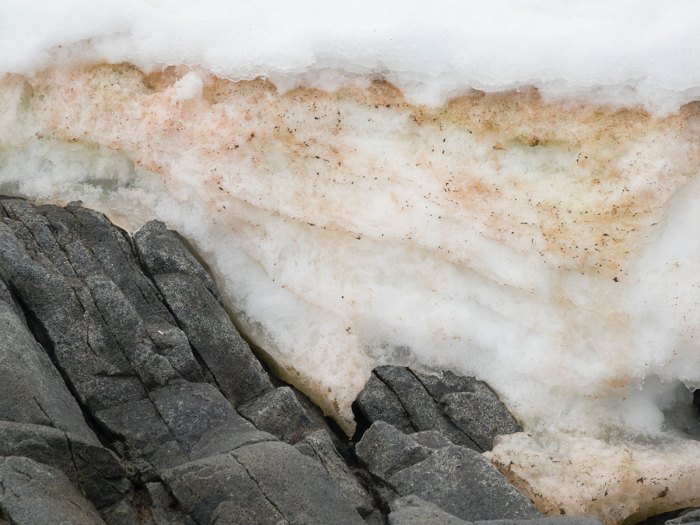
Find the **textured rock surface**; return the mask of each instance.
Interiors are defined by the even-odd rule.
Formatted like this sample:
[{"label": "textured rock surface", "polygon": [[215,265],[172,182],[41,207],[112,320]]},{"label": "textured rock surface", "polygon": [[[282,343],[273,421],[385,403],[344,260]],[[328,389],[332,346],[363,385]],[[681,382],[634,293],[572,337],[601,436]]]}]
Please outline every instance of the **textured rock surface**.
[{"label": "textured rock surface", "polygon": [[452,446],[439,449],[424,461],[397,472],[388,481],[400,495],[414,494],[467,521],[498,519],[526,519],[540,517],[539,513],[528,499],[516,490],[490,463],[475,452],[464,447]]},{"label": "textured rock surface", "polygon": [[434,399],[442,406],[444,415],[461,431],[466,435],[482,450],[492,450],[494,436],[514,433],[523,430],[497,396],[486,383],[468,377],[458,376],[451,372],[447,371],[437,375],[427,374],[416,372],[416,376]]},{"label": "textured rock surface", "polygon": [[413,432],[434,430],[454,444],[466,446],[478,451],[490,450],[493,446],[493,440],[496,435],[514,433],[522,429],[494,392],[484,383],[471,378],[456,375],[448,371],[437,374],[422,373],[405,367],[382,366],[375,369],[355,403],[354,410],[366,427],[377,421],[385,421],[405,432]]},{"label": "textured rock surface", "polygon": [[[470,448],[453,445],[440,446],[432,448],[422,445],[410,434],[406,434],[385,422],[377,421],[367,430],[356,448],[357,456],[366,466],[369,472],[392,490],[396,496],[387,491],[383,493],[384,498],[389,497],[391,506],[402,505],[393,498],[414,496],[447,513],[467,521],[501,519],[529,519],[539,517],[539,513],[528,499],[517,491],[487,460]],[[430,517],[435,513],[429,508],[402,513],[406,520],[434,519],[439,524],[440,517]]]},{"label": "textured rock surface", "polygon": [[97,439],[85,423],[80,408],[65,386],[61,377],[44,350],[38,345],[24,323],[24,319],[19,317],[15,311],[12,304],[0,299],[0,325],[2,329],[0,340],[0,384],[2,388],[0,399],[0,420],[31,423],[53,427],[82,436],[86,439],[97,443]]},{"label": "textured rock surface", "polygon": [[452,443],[445,437],[437,431],[430,430],[428,431],[422,431],[414,433],[410,436],[423,446],[430,448],[436,449],[451,445]]},{"label": "textured rock surface", "polygon": [[694,509],[683,513],[679,516],[671,520],[666,521],[666,525],[680,525],[700,523],[700,509]]},{"label": "textured rock surface", "polygon": [[317,459],[328,473],[336,482],[344,495],[364,517],[374,510],[374,503],[371,495],[354,474],[335,448],[332,438],[326,430],[319,430],[306,436],[297,448],[304,454]]},{"label": "textured rock surface", "polygon": [[400,498],[394,501],[391,506],[391,512],[388,519],[390,525],[466,525],[469,523],[454,516],[444,511],[437,506],[426,501],[419,497],[413,495]]},{"label": "textured rock surface", "polygon": [[193,348],[201,358],[207,372],[211,375],[222,392],[234,406],[247,402],[273,388],[268,378],[246,344],[236,330],[224,309],[203,283],[193,276],[178,274],[161,274],[153,278],[181,328],[185,331]]},{"label": "textured rock surface", "polygon": [[495,434],[519,431],[518,425],[492,391],[483,383],[449,373],[431,375],[400,367],[378,367],[354,405],[360,422],[354,444],[325,419],[304,395],[269,374],[236,329],[224,307],[214,281],[178,235],[157,222],[148,223],[132,238],[100,214],[77,206],[35,206],[21,199],[0,198],[0,453],[0,523],[48,525],[58,523],[105,523],[109,525],[297,524],[428,523],[460,524],[463,520],[536,518],[540,514],[478,452],[491,448]]},{"label": "textured rock surface", "polygon": [[548,518],[516,519],[479,520],[471,522],[460,519],[446,512],[439,507],[415,495],[398,498],[391,504],[391,512],[388,517],[389,525],[466,525],[470,524],[487,525],[600,525],[599,521],[589,518],[561,517]]},{"label": "textured rock surface", "polygon": [[[31,463],[44,478],[60,472],[62,483],[71,486],[63,503],[69,505],[75,499],[80,509],[66,523],[102,523],[99,513],[109,525],[135,524],[250,523],[324,523],[363,523],[357,509],[367,514],[375,509],[373,501],[328,439],[314,437],[307,443],[315,453],[308,457],[280,439],[294,443],[327,425],[301,403],[290,387],[276,387],[235,327],[221,304],[213,280],[178,236],[159,223],[149,223],[132,239],[100,214],[78,207],[35,206],[21,199],[1,198],[0,203],[0,332],[0,458],[5,458],[6,487],[19,483],[11,467],[17,461]],[[28,491],[20,503],[6,495],[0,506],[0,516],[14,523],[56,524],[47,510],[63,488],[58,485],[38,491],[35,513],[24,515]]]},{"label": "textured rock surface", "polygon": [[427,458],[432,451],[421,445],[413,439],[387,423],[379,421],[371,426],[356,447],[357,457],[366,464],[370,473],[386,481],[395,473]]},{"label": "textured rock surface", "polygon": [[239,412],[250,421],[254,423],[256,427],[272,434],[281,440],[292,444],[297,442],[307,433],[313,430],[316,426],[310,415],[304,408],[291,388],[287,387],[280,387],[269,391],[244,406],[239,407]]},{"label": "textured rock surface", "polygon": [[278,442],[265,442],[236,449],[232,454],[256,483],[259,488],[290,523],[318,523],[361,524],[362,520],[347,500],[344,499],[336,485],[319,463],[303,455],[286,444]]},{"label": "textured rock surface", "polygon": [[0,425],[0,457],[13,456],[24,457],[57,468],[67,475],[71,482],[99,508],[119,500],[128,490],[130,486],[123,466],[116,455],[110,450],[90,441],[84,441],[81,437],[49,427],[31,424],[2,421]]},{"label": "textured rock surface", "polygon": [[363,389],[358,396],[354,406],[360,418],[370,424],[376,421],[384,421],[405,432],[410,432],[414,430],[409,415],[405,409],[399,398],[389,387],[385,382],[380,379],[376,372],[373,372]]},{"label": "textured rock surface", "polygon": [[11,457],[0,457],[0,507],[13,525],[55,524],[60,525],[96,525],[104,523],[95,509],[71,484],[67,477],[59,470],[23,457]]}]

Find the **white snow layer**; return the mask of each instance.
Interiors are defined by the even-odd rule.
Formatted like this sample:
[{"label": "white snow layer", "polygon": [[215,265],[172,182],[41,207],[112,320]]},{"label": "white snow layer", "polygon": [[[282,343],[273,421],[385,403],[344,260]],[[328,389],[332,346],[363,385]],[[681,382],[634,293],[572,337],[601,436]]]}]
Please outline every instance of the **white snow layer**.
[{"label": "white snow layer", "polygon": [[430,2],[428,6],[410,2],[296,2],[293,7],[263,1],[232,6],[231,2],[40,2],[4,0],[0,6],[0,191],[56,203],[80,199],[131,230],[156,217],[190,237],[211,264],[241,325],[287,379],[304,389],[348,430],[353,426],[350,404],[376,364],[389,363],[452,369],[489,381],[528,432],[502,438],[489,457],[548,513],[590,514],[612,524],[700,502],[700,428],[692,411],[690,390],[700,386],[700,105],[700,2]]},{"label": "white snow layer", "polygon": [[337,81],[337,75],[323,75],[329,69],[349,74],[383,74],[413,102],[438,103],[468,87],[492,91],[532,83],[551,93],[571,93],[586,87],[607,88],[597,95],[644,104],[662,111],[697,97],[700,84],[700,4],[694,0],[655,1],[619,0],[560,1],[556,0],[405,0],[301,1],[151,0],[3,0],[0,4],[0,71],[27,72],[45,66],[55,59],[55,46],[68,47],[70,57],[112,62],[126,61],[148,70],[163,64],[191,64],[233,79],[251,79],[261,75],[288,86],[306,77],[320,83]]}]

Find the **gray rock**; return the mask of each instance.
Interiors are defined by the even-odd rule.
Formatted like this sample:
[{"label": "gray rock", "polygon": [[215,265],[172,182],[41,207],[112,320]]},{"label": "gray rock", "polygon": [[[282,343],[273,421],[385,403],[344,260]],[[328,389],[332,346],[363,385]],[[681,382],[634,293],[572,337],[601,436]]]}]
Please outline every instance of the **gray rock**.
[{"label": "gray rock", "polygon": [[686,511],[677,517],[671,520],[666,521],[664,525],[688,525],[698,523],[700,523],[700,509],[693,509]]},{"label": "gray rock", "polygon": [[217,288],[208,272],[187,247],[182,239],[176,232],[167,229],[166,225],[159,221],[150,221],[141,228],[133,237],[135,247],[142,262],[152,276],[167,274],[182,274],[196,277],[215,297],[219,298]]},{"label": "gray rock", "polygon": [[362,525],[363,521],[353,507],[343,496],[331,477],[317,462],[301,454],[291,446],[278,442],[265,442],[237,449],[231,453],[246,470],[261,490],[290,524],[310,524],[325,523]]},{"label": "gray rock", "polygon": [[[79,207],[33,206],[24,200],[0,198],[0,282],[0,317],[5,339],[0,341],[0,418],[36,424],[0,423],[0,455],[28,457],[60,469],[99,508],[110,525],[130,523],[148,525],[207,523],[362,523],[361,515],[376,523],[385,523],[360,479],[369,482],[371,477],[362,469],[350,469],[337,450],[350,457],[348,445],[335,443],[322,416],[289,387],[276,388],[227,315],[212,278],[179,236],[160,223],[148,223],[132,240],[102,215]],[[387,420],[370,427],[356,449],[374,476],[373,496],[384,504],[409,491],[450,512],[450,504],[460,509],[456,487],[473,487],[475,502],[513,510],[521,503],[483,465],[450,442],[477,448],[468,436],[474,436],[481,448],[489,447],[494,434],[512,430],[513,421],[486,385],[448,373],[432,376],[397,367],[381,367],[374,372],[355,406],[364,424]],[[83,419],[81,408],[97,421],[96,431],[129,462],[130,474],[140,481],[131,487],[116,455],[101,446]],[[0,515],[16,523],[3,506]],[[297,444],[300,451],[274,438]],[[400,432],[419,432],[412,438]]]},{"label": "gray rock", "polygon": [[204,383],[191,383],[180,381],[163,388],[153,391],[150,396],[158,412],[174,437],[187,453],[198,447],[202,439],[213,433],[234,435],[257,431],[251,423],[240,416],[217,389],[211,385]]},{"label": "gray rock", "polygon": [[73,484],[80,489],[95,506],[99,508],[115,502],[130,488],[130,484],[125,478],[125,472],[119,460],[113,452],[91,441],[86,441],[81,437],[52,428],[36,425],[2,421],[0,425],[0,456],[10,456],[25,457],[57,468],[67,475]]},{"label": "gray rock", "polygon": [[146,502],[152,518],[155,525],[195,525],[191,518],[179,509],[170,493],[162,482],[151,482],[146,484],[145,488],[147,495]]},{"label": "gray rock", "polygon": [[446,512],[439,507],[422,499],[414,495],[410,495],[402,498],[397,498],[391,505],[391,511],[388,517],[389,525],[469,525],[469,522],[460,519]]},{"label": "gray rock", "polygon": [[0,511],[6,515],[13,525],[94,525],[105,524],[95,509],[78,491],[61,471],[55,468],[35,462],[27,458],[15,457],[0,458]]},{"label": "gray rock", "polygon": [[[110,524],[136,523],[144,525],[190,522],[180,507],[198,522],[235,523],[362,523],[356,508],[368,514],[373,509],[371,498],[341,458],[327,433],[309,434],[325,426],[322,416],[309,409],[290,387],[276,389],[226,313],[211,277],[181,239],[161,224],[150,223],[132,240],[100,214],[77,206],[34,206],[24,200],[0,198],[0,324],[11,326],[0,345],[0,389],[0,417],[34,423],[0,422],[0,453],[6,456],[27,456],[61,469],[101,510]],[[92,415],[101,439],[106,440],[129,462],[129,474],[140,481],[134,487],[128,482],[118,457],[102,446],[83,419],[83,411]],[[293,443],[307,436],[305,446],[314,459],[305,457],[264,430]],[[234,407],[240,407],[258,427],[238,414]],[[337,486],[348,493],[349,502]]]},{"label": "gray rock", "polygon": [[84,421],[83,416],[77,403],[67,389],[61,377],[42,348],[38,345],[22,320],[16,315],[15,308],[0,300],[0,383],[2,387],[0,398],[0,420],[31,423],[59,428],[80,436],[85,440],[98,443],[97,438]]},{"label": "gray rock", "polygon": [[151,503],[149,496],[142,491],[131,495],[110,507],[100,510],[100,514],[107,525],[197,525],[197,523],[176,504],[173,499],[172,507],[166,507]]},{"label": "gray rock", "polygon": [[416,376],[435,400],[443,404],[443,411],[456,427],[469,437],[483,450],[491,450],[493,446],[493,440],[496,435],[509,434],[523,430],[497,396],[486,383],[477,380],[469,377],[458,376],[452,372],[446,371],[436,375],[415,372]]},{"label": "gray rock", "polygon": [[368,515],[363,517],[366,525],[386,525],[387,521],[385,517],[379,509],[373,511]]},{"label": "gray rock", "polygon": [[324,430],[319,430],[308,435],[300,444],[307,447],[312,457],[318,460],[326,471],[336,483],[344,497],[348,500],[361,515],[365,516],[374,510],[374,504],[371,496],[355,476],[337,451],[329,434]]},{"label": "gray rock", "polygon": [[479,520],[471,522],[462,520],[444,511],[438,507],[415,496],[410,496],[403,498],[398,498],[392,505],[392,511],[389,517],[389,525],[602,525],[600,521],[592,518],[580,517],[558,517],[515,520]]},{"label": "gray rock", "polygon": [[465,376],[458,375],[450,371],[442,371],[438,373],[430,373],[414,371],[415,376],[418,378],[429,393],[436,401],[440,402],[445,395],[457,392],[472,392],[477,384],[481,383],[473,378]]},{"label": "gray rock", "polygon": [[[60,366],[70,378],[71,384],[83,404],[97,410],[144,397],[143,387],[138,377],[122,354],[95,308],[87,288],[73,276],[69,281],[77,287],[74,291],[66,277],[62,276],[47,256],[40,252],[37,245],[22,245],[21,232],[16,237],[14,231],[25,227],[19,223],[0,223],[0,276],[9,284],[40,327],[40,336],[43,344],[54,356]],[[69,264],[67,272],[72,270]]]},{"label": "gray rock", "polygon": [[444,415],[438,403],[428,392],[422,383],[410,369],[404,367],[386,366],[379,366],[375,370],[376,375],[397,395],[410,418],[414,430],[437,430],[455,444],[466,446],[478,450],[479,448],[471,439],[453,425]]},{"label": "gray rock", "polygon": [[448,371],[437,374],[428,374],[397,366],[381,366],[376,368],[365,387],[356,400],[355,407],[360,424],[368,425],[379,420],[387,421],[405,432],[436,430],[452,443],[468,447],[478,451],[491,450],[495,436],[521,431],[520,426],[494,392],[484,383],[473,378],[460,376]]},{"label": "gray rock", "polygon": [[130,458],[142,457],[158,467],[167,467],[176,465],[186,462],[189,458],[184,449],[177,441],[150,399],[144,399],[137,401],[123,404],[113,408],[96,412],[95,417],[110,433],[116,436],[127,444]]},{"label": "gray rock", "polygon": [[185,464],[163,472],[166,483],[183,508],[190,514],[197,523],[210,523],[216,518],[225,523],[230,510],[235,510],[243,515],[254,515],[260,525],[277,525],[284,518],[258,487],[241,464],[229,454],[222,454]]},{"label": "gray rock", "polygon": [[109,508],[101,510],[101,514],[103,519],[107,525],[142,525],[144,520],[141,520],[135,508],[126,500],[122,500]]},{"label": "gray rock", "polygon": [[109,449],[76,439],[70,434],[66,434],[66,438],[72,453],[72,460],[77,472],[77,478],[73,481],[98,509],[113,502],[124,495],[131,487],[131,483],[127,480],[124,468],[116,455]]},{"label": "gray rock", "polygon": [[164,298],[193,347],[202,359],[215,379],[218,386],[227,398],[236,407],[261,395],[272,388],[269,378],[247,344],[238,333],[225,310],[197,277],[180,274],[164,274],[155,276],[155,281]]},{"label": "gray rock", "polygon": [[240,414],[250,421],[259,429],[271,433],[279,439],[288,443],[293,444],[302,439],[306,434],[315,429],[317,425],[300,403],[292,389],[288,387],[279,387],[265,393],[256,399],[238,407]]},{"label": "gray rock", "polygon": [[129,364],[139,377],[147,390],[153,388],[167,384],[172,381],[179,378],[179,374],[173,369],[168,359],[156,352],[155,346],[149,337],[145,326],[137,311],[128,300],[114,282],[102,275],[85,277],[85,281],[100,317],[104,320],[111,334],[116,342],[118,351],[123,354]]},{"label": "gray rock", "polygon": [[426,431],[422,431],[411,434],[411,437],[420,444],[431,449],[437,449],[452,445],[453,443],[437,431],[431,430]]},{"label": "gray rock", "polygon": [[[174,325],[172,317],[160,299],[153,283],[143,272],[133,251],[127,233],[115,226],[101,213],[74,205],[69,205],[65,208],[54,206],[43,206],[35,208],[35,213],[42,214],[50,224],[54,237],[66,253],[72,243],[78,243],[85,247],[89,253],[92,264],[98,271],[113,281],[139,313],[142,318],[148,322],[164,321]],[[89,276],[89,266],[82,267],[78,264],[77,271]]]},{"label": "gray rock", "polygon": [[[61,275],[73,277],[76,275],[66,255],[59,245],[49,222],[43,215],[38,212],[38,208],[23,199],[1,198],[0,202],[7,216],[11,219],[11,225],[17,238],[23,241],[35,259],[39,260],[46,266],[53,266]],[[5,224],[10,224],[7,220]]]},{"label": "gray rock", "polygon": [[204,382],[204,377],[201,370],[194,356],[188,340],[184,333],[178,328],[167,323],[162,322],[146,324],[146,329],[149,337],[153,343],[156,351],[167,359],[172,367],[183,378],[193,382]]},{"label": "gray rock", "polygon": [[127,497],[111,507],[99,510],[103,519],[109,525],[197,525],[190,516],[183,512],[162,483],[158,482],[152,482],[145,485],[145,489],[131,494]]},{"label": "gray rock", "polygon": [[193,460],[201,459],[213,455],[229,452],[241,447],[267,441],[277,441],[276,437],[266,432],[256,430],[250,431],[232,433],[226,431],[226,427],[222,427],[219,431],[210,433],[202,437],[198,443],[190,451],[190,458]]},{"label": "gray rock", "polygon": [[76,478],[74,466],[65,432],[57,429],[39,425],[1,421],[0,426],[0,456],[11,456],[26,457],[38,462],[54,466],[58,468],[72,478]]},{"label": "gray rock", "polygon": [[144,484],[149,497],[149,503],[154,507],[166,508],[172,506],[173,500],[163,483],[159,482],[151,482]]},{"label": "gray rock", "polygon": [[[188,379],[202,380],[201,372],[181,331],[175,327],[175,321],[162,301],[154,284],[143,272],[131,249],[131,245],[126,233],[112,225],[102,214],[76,206],[69,206],[65,209],[52,206],[39,208],[51,225],[58,243],[67,255],[74,270],[87,283],[89,278],[99,278],[110,283],[119,290],[119,294],[108,293],[107,297],[123,295],[122,308],[133,309],[133,313],[129,311],[129,318],[121,318],[121,312],[114,312],[118,322],[108,323],[119,340],[119,335],[138,337],[138,344],[152,346],[155,342],[141,342],[152,335],[161,335],[160,340],[165,346],[165,350],[177,349],[177,354],[164,355],[175,369]],[[144,332],[143,326],[154,325],[158,328]],[[168,334],[170,341],[165,341],[161,334]],[[120,341],[127,348],[133,343]],[[120,334],[119,327],[126,327],[126,331]],[[116,309],[107,308],[107,315]]]},{"label": "gray rock", "polygon": [[0,278],[0,302],[3,302],[10,306],[10,307],[23,324],[26,326],[26,320],[23,312],[19,304],[14,296],[7,287],[7,286]]},{"label": "gray rock", "polygon": [[402,405],[399,399],[393,391],[373,372],[362,390],[355,401],[354,407],[358,414],[358,420],[364,420],[368,426],[377,421],[384,421],[394,426],[404,432],[409,433],[414,430],[408,414]]},{"label": "gray rock", "polygon": [[69,379],[82,404],[94,411],[110,408],[143,398],[147,389],[164,385],[181,376],[182,369],[188,378],[196,378],[195,359],[185,345],[177,346],[177,366],[173,367],[174,355],[166,355],[150,338],[149,325],[174,327],[175,321],[162,301],[154,284],[144,275],[131,251],[131,246],[124,232],[110,224],[103,215],[74,206],[64,209],[53,206],[33,207],[27,202],[15,199],[0,199],[2,206],[10,220],[0,226],[0,274],[4,277],[36,322],[41,338]]},{"label": "gray rock", "polygon": [[[250,510],[228,501],[225,501],[217,506],[212,516],[211,521],[211,525],[263,525],[269,522],[264,518],[256,515]],[[288,525],[287,521],[283,519],[278,522],[278,525]]]},{"label": "gray rock", "polygon": [[473,392],[459,392],[443,396],[444,412],[459,429],[466,434],[483,450],[492,450],[494,443],[494,438],[498,435],[510,434],[522,431],[521,427],[510,413],[491,390],[486,386],[481,390]]},{"label": "gray rock", "polygon": [[304,441],[295,444],[294,447],[302,454],[310,458],[314,459],[318,459],[314,450],[309,444]]},{"label": "gray rock", "polygon": [[514,488],[502,474],[478,453],[464,447],[452,446],[436,450],[425,460],[398,472],[389,479],[389,483],[401,496],[416,495],[461,519],[468,521],[502,519],[529,519],[542,517],[528,499]]},{"label": "gray rock", "polygon": [[546,517],[523,520],[511,520],[507,519],[497,520],[489,520],[475,521],[473,525],[558,525],[602,525],[601,522],[593,518],[579,517],[558,516],[556,517]]},{"label": "gray rock", "polygon": [[357,457],[365,464],[369,472],[385,481],[398,472],[427,458],[432,451],[416,442],[412,437],[403,433],[391,425],[382,421],[377,421],[367,430],[360,441],[356,446]]}]

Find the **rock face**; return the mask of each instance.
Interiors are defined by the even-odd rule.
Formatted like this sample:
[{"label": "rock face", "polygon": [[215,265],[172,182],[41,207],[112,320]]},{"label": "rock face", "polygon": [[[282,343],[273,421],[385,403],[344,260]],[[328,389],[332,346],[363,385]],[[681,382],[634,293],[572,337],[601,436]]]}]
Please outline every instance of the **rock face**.
[{"label": "rock face", "polygon": [[102,215],[79,206],[35,206],[21,199],[0,198],[0,524],[105,523],[109,525],[281,524],[446,523],[493,519],[524,520],[540,517],[530,502],[514,488],[478,453],[492,447],[494,435],[520,430],[516,422],[485,383],[447,373],[432,375],[398,367],[376,368],[355,406],[360,420],[356,447],[327,422],[300,392],[269,375],[234,326],[223,305],[213,279],[177,235],[160,223],[150,222],[131,238]]},{"label": "rock face", "polygon": [[[0,516],[14,523],[102,523],[115,524],[270,523],[363,523],[351,499],[346,498],[320,459],[308,457],[291,445],[325,424],[308,413],[291,388],[275,385],[234,327],[222,305],[212,278],[176,235],[159,223],[148,223],[133,239],[98,213],[73,205],[36,207],[21,199],[0,199],[0,328],[0,433],[1,479]],[[342,473],[362,496],[362,511],[369,514],[375,506],[347,466]],[[321,454],[338,479],[343,463],[332,445]]]},{"label": "rock face", "polygon": [[355,414],[365,427],[377,421],[384,421],[405,432],[436,431],[453,443],[471,448],[478,451],[486,451],[493,448],[493,439],[496,435],[508,434],[520,431],[520,426],[496,395],[485,383],[447,371],[437,375],[428,374],[402,367],[382,366],[376,368],[354,405]]},{"label": "rock face", "polygon": [[23,457],[10,457],[0,458],[0,494],[0,506],[13,524],[26,525],[49,523],[84,525],[105,524],[94,508],[71,484],[67,477],[59,470]]}]

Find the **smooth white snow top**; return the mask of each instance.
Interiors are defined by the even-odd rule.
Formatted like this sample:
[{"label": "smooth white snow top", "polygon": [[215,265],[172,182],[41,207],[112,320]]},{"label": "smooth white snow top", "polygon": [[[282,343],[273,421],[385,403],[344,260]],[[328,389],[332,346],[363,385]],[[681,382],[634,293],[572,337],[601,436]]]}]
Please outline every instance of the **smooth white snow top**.
[{"label": "smooth white snow top", "polygon": [[237,80],[264,76],[278,82],[318,82],[329,70],[353,75],[380,74],[399,86],[412,102],[435,104],[470,87],[493,91],[531,83],[551,94],[572,94],[600,87],[595,96],[667,110],[700,96],[700,4],[697,0],[654,1],[638,0],[594,0],[578,1],[542,0],[355,0],[351,2],[255,0],[233,2],[226,0],[1,0],[0,5],[0,72],[27,73],[57,59],[57,45],[73,58],[114,62],[127,61],[149,70],[167,64],[193,64]]}]

